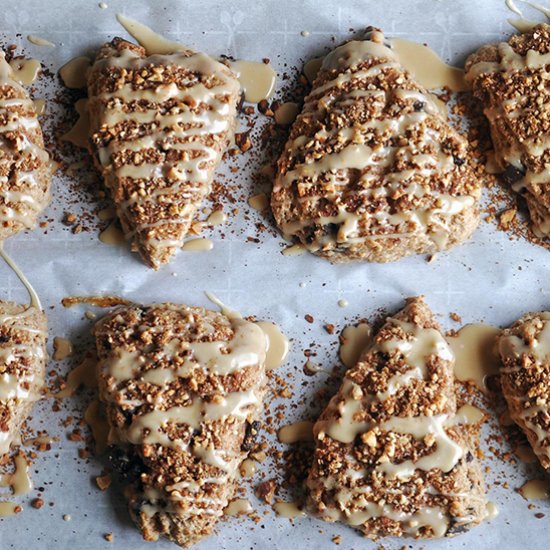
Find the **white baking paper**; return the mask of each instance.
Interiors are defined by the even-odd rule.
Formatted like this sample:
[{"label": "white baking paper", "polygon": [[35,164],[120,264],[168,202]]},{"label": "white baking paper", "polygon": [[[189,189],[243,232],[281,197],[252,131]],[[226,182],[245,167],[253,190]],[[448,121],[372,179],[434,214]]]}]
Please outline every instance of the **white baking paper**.
[{"label": "white baking paper", "polygon": [[[493,223],[482,222],[472,240],[429,263],[421,255],[388,265],[366,264],[332,265],[311,255],[283,257],[283,241],[271,231],[259,234],[259,244],[246,239],[258,236],[254,223],[262,222],[272,229],[271,222],[247,206],[246,198],[269,188],[253,179],[264,161],[256,144],[253,155],[246,155],[235,161],[244,167],[237,175],[228,173],[229,163],[220,169],[218,181],[235,186],[236,203],[224,205],[230,215],[228,224],[205,232],[216,244],[211,252],[180,252],[169,265],[154,273],[126,249],[102,245],[95,230],[74,235],[61,221],[65,211],[91,213],[98,205],[92,193],[74,193],[75,183],[95,179],[89,167],[76,172],[72,179],[59,173],[53,180],[53,202],[42,218],[52,220],[48,228],[21,234],[7,241],[6,247],[36,288],[50,319],[50,345],[55,335],[69,337],[82,355],[92,322],[84,317],[87,307],[63,308],[59,301],[66,295],[116,294],[140,302],[167,301],[210,306],[202,291],[209,290],[238,311],[277,322],[292,340],[292,353],[278,374],[294,383],[292,399],[282,401],[287,412],[283,425],[297,419],[312,418],[317,391],[327,386],[327,372],[308,378],[302,373],[306,348],[317,354],[311,360],[328,371],[337,363],[337,335],[347,324],[376,314],[380,308],[390,312],[401,307],[406,296],[424,294],[445,328],[459,328],[447,315],[456,310],[465,323],[482,321],[504,326],[528,311],[550,307],[549,252],[522,239],[512,240]],[[279,0],[267,2],[244,0],[129,1],[107,0],[108,7],[102,10],[97,1],[29,0],[1,1],[0,32],[4,45],[13,44],[54,72],[73,56],[89,53],[115,35],[128,37],[114,18],[120,12],[147,24],[168,37],[212,54],[257,60],[268,57],[278,72],[295,75],[294,68],[370,24],[382,27],[388,35],[426,42],[449,62],[461,65],[468,54],[484,43],[507,39],[513,30],[506,21],[511,14],[502,0],[341,0],[336,2]],[[29,505],[37,490],[16,500],[26,509],[21,514],[0,521],[0,549],[174,548],[170,542],[145,543],[129,519],[123,500],[114,489],[100,493],[93,480],[104,468],[99,459],[79,460],[77,444],[66,439],[75,424],[65,427],[61,423],[69,414],[80,420],[92,394],[83,392],[65,401],[61,412],[52,411],[53,400],[43,400],[34,410],[30,424],[59,438],[50,452],[40,453],[31,470],[35,488],[44,487],[44,506],[37,511]],[[426,542],[383,540],[385,548],[463,549],[548,548],[550,536],[550,502],[536,501],[533,511],[516,491],[528,479],[545,476],[539,466],[520,463],[514,466],[497,459],[488,447],[497,443],[482,437],[490,499],[498,504],[499,517],[455,539]],[[310,517],[291,521],[279,518],[249,490],[249,498],[262,520],[257,524],[245,518],[222,521],[214,534],[197,547],[204,549],[334,548],[332,537],[342,535],[340,548],[377,548],[377,544],[361,537],[349,527],[324,523]],[[46,133],[51,141],[62,107],[51,100],[61,91],[60,81],[42,78],[36,85],[35,97],[47,97]],[[0,299],[27,300],[25,289],[7,267],[1,265]],[[25,38],[32,33],[55,43],[55,48],[33,46]],[[75,362],[53,363],[48,367],[64,375]],[[260,469],[269,479],[280,474],[267,460]],[[326,322],[336,326],[333,336],[322,329]],[[105,533],[114,533],[112,544],[102,539]],[[542,20],[542,15],[526,10],[530,18]],[[350,302],[344,309],[337,305],[340,298]],[[275,435],[266,437],[270,445],[277,445]],[[308,313],[315,319],[312,325],[303,318]],[[266,122],[259,114],[257,126]],[[534,513],[547,514],[538,520]]]}]

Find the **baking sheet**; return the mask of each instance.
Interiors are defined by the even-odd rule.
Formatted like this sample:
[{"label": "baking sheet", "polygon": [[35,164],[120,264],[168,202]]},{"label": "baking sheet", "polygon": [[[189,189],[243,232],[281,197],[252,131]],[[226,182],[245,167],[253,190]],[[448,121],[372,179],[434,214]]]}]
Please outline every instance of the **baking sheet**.
[{"label": "baking sheet", "polygon": [[[11,238],[5,246],[34,285],[50,318],[50,348],[54,336],[67,336],[76,344],[76,361],[88,344],[91,321],[83,315],[90,307],[63,308],[59,301],[66,295],[117,294],[139,302],[168,301],[210,306],[202,291],[209,290],[233,308],[278,323],[292,340],[291,355],[278,374],[294,384],[294,398],[282,401],[286,416],[282,424],[313,417],[317,392],[327,386],[328,372],[337,362],[337,333],[356,319],[374,316],[379,310],[396,311],[407,296],[423,294],[445,328],[459,328],[447,315],[457,311],[465,323],[482,321],[505,326],[526,312],[550,307],[549,252],[522,239],[512,240],[493,223],[482,222],[472,240],[429,263],[420,255],[389,265],[366,264],[332,265],[311,255],[283,257],[283,240],[269,231],[258,232],[254,224],[261,222],[271,229],[271,222],[246,205],[247,198],[269,187],[254,177],[265,160],[257,145],[253,153],[224,164],[216,180],[229,186],[236,203],[226,204],[228,224],[203,233],[215,242],[211,252],[180,252],[169,265],[154,273],[126,249],[101,244],[96,228],[76,234],[61,222],[65,211],[96,219],[97,197],[85,186],[96,177],[87,165],[71,177],[58,173],[53,182],[53,201],[43,218],[51,221],[48,227]],[[351,35],[350,30],[376,24],[392,35],[427,43],[447,60],[459,65],[472,50],[487,42],[506,39],[513,30],[505,20],[512,15],[501,0],[349,1],[332,2],[279,0],[271,2],[193,0],[156,2],[109,0],[105,10],[95,1],[30,0],[15,2],[2,1],[0,36],[4,44],[13,44],[54,72],[72,57],[87,53],[115,35],[127,36],[114,19],[119,11],[151,26],[164,35],[211,54],[256,60],[268,57],[279,73],[295,74],[293,68]],[[53,400],[44,400],[35,408],[30,425],[60,439],[49,452],[39,453],[32,470],[35,487],[43,487],[44,506],[38,511],[29,506],[37,491],[18,499],[25,512],[0,521],[0,548],[109,548],[150,548],[130,522],[123,501],[115,490],[99,492],[93,480],[104,468],[98,458],[78,459],[79,444],[66,439],[75,424],[61,425],[69,414],[79,421],[92,394],[83,392],[64,401],[61,412],[52,411]],[[533,511],[516,491],[527,479],[544,476],[541,467],[519,463],[513,467],[495,457],[488,447],[499,443],[482,437],[490,499],[499,505],[499,517],[455,539],[426,542],[383,540],[385,548],[424,547],[429,549],[490,548],[547,548],[550,531],[550,502],[536,501]],[[291,521],[279,518],[250,491],[248,496],[262,521],[234,517],[219,524],[216,534],[197,546],[202,549],[241,548],[333,547],[332,536],[341,535],[340,548],[376,548],[378,544],[367,541],[346,526],[326,524],[310,517]],[[42,78],[35,86],[34,96],[48,99],[44,121],[49,141],[59,131],[70,102],[57,78]],[[7,267],[0,265],[0,298],[26,301],[26,291]],[[316,354],[311,360],[326,370],[310,378],[302,373],[307,348]],[[56,43],[54,49],[34,46],[25,39],[31,33]],[[281,474],[268,459],[259,469],[268,479]],[[48,366],[63,375],[75,364],[73,360]],[[329,335],[322,328],[325,323],[335,324],[335,334]],[[159,541],[155,548],[174,548],[170,542]],[[113,544],[102,539],[105,533],[114,533]],[[244,168],[235,175],[228,170],[236,164]],[[341,298],[350,303],[345,309],[337,305]],[[274,436],[268,435],[266,441],[279,447]],[[542,15],[528,11],[530,18],[542,20]],[[311,325],[303,318],[307,313],[315,319]],[[259,116],[257,128],[266,120]],[[534,513],[547,514],[538,520]]]}]

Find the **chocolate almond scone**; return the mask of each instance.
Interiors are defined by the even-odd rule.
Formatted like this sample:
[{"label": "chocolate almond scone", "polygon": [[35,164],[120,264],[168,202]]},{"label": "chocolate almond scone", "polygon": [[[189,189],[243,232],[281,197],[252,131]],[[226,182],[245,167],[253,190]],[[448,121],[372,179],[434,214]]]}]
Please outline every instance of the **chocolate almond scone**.
[{"label": "chocolate almond scone", "polygon": [[98,322],[95,327],[98,357],[99,396],[106,405],[112,440],[111,461],[125,483],[130,514],[148,541],[164,535],[182,546],[188,546],[210,534],[235,492],[238,467],[251,449],[251,439],[258,429],[257,419],[265,389],[265,363],[267,340],[263,330],[253,323],[208,310],[166,303],[149,306],[132,306],[119,308]]},{"label": "chocolate almond scone", "polygon": [[46,360],[47,320],[43,311],[33,306],[24,306],[10,302],[0,301],[0,457],[9,451],[11,444],[18,438],[20,427],[28,416],[34,403],[40,399],[40,392],[44,385]]},{"label": "chocolate almond scone", "polygon": [[51,169],[49,156],[44,147],[43,138],[35,107],[27,92],[13,77],[13,71],[5,59],[4,52],[0,51],[0,242],[24,229],[31,229],[36,226],[38,217],[50,202],[50,189]]},{"label": "chocolate almond scone", "polygon": [[182,244],[195,214],[203,199],[210,191],[215,171],[233,134],[240,87],[236,78],[229,68],[204,54],[182,49],[171,54],[147,56],[143,48],[116,37],[100,49],[88,76],[88,109],[90,117],[90,144],[96,164],[113,199],[125,234],[149,266],[156,268],[167,261]]},{"label": "chocolate almond scone", "polygon": [[468,162],[466,141],[449,125],[430,94],[403,68],[396,53],[386,44],[381,31],[372,31],[364,41],[351,41],[337,48],[325,58],[301,113],[293,124],[288,141],[280,158],[271,202],[276,221],[285,238],[301,244],[310,251],[334,262],[353,260],[389,262],[414,253],[431,253],[449,248],[469,238],[477,226],[480,186]]},{"label": "chocolate almond scone", "polygon": [[550,143],[548,137],[550,130],[550,92],[548,85],[550,58],[550,24],[541,24],[522,34],[512,36],[509,41],[485,46],[469,57],[465,67],[467,80],[471,83],[475,96],[481,100],[484,106],[484,112],[490,124],[496,164],[506,181],[512,183],[515,190],[522,191],[527,201],[535,234],[540,237],[550,237]]},{"label": "chocolate almond scone", "polygon": [[499,338],[498,344],[502,363],[500,374],[502,389],[512,419],[525,433],[536,455],[544,468],[550,472],[550,312],[537,312],[526,314],[509,328],[504,330]]},{"label": "chocolate almond scone", "polygon": [[477,429],[457,423],[453,371],[454,357],[431,312],[421,298],[410,298],[403,310],[387,320],[356,365],[346,373],[342,385],[314,426],[316,446],[313,463],[308,479],[309,503],[314,513],[326,521],[347,523],[370,537],[389,536],[409,536],[420,538],[449,536],[468,530],[487,516],[482,473],[474,451],[477,438]]}]

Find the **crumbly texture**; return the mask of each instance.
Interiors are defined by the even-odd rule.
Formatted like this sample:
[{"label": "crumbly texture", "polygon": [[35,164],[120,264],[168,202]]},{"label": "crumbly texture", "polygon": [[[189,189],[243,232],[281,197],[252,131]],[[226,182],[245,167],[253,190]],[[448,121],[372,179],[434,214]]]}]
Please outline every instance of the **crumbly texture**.
[{"label": "crumbly texture", "polygon": [[[39,216],[50,202],[50,189],[51,169],[49,156],[44,147],[43,137],[33,102],[24,88],[10,77],[0,82],[0,100],[22,100],[17,102],[0,107],[0,202],[0,241],[26,229],[35,228]],[[11,71],[2,57],[0,64],[6,66],[5,70]]]},{"label": "crumbly texture", "polygon": [[[228,128],[217,133],[203,121],[203,131],[197,133],[197,122],[185,122],[185,117],[191,114],[207,117],[213,106],[189,96],[189,90],[203,86],[210,89],[220,84],[219,77],[188,70],[160,56],[147,57],[144,48],[118,38],[100,48],[88,78],[90,129],[90,146],[95,162],[114,201],[124,232],[147,264],[155,269],[167,262],[181,244],[204,197],[209,193],[216,168],[233,134],[235,123],[234,115]],[[160,94],[153,98],[143,95],[141,99],[131,99],[125,95],[150,93],[161,86],[177,85],[179,92],[177,97],[162,98]],[[189,163],[200,158],[200,170],[207,173],[206,181],[198,181],[194,173],[182,175],[176,167],[178,163]],[[238,83],[227,93],[216,94],[216,101],[226,105],[229,113],[235,110],[238,99]],[[148,166],[159,167],[153,175],[129,175],[124,170]],[[225,78],[236,83],[236,78],[227,67],[217,64],[217,68]],[[181,120],[166,127],[158,135],[159,125],[166,116]],[[153,122],[141,122],[139,117],[156,110],[157,116]],[[121,106],[125,117],[113,123],[110,118]],[[127,57],[123,66],[111,65],[105,61]],[[110,161],[100,158],[99,150],[111,151],[114,146],[115,153],[109,152]],[[144,147],[138,141],[153,135],[153,142]],[[194,52],[181,52],[190,57]]]},{"label": "crumbly texture", "polygon": [[[427,91],[400,65],[377,69],[375,65],[384,64],[390,59],[363,54],[363,58],[357,65],[342,69],[321,68],[301,113],[293,124],[288,141],[278,163],[278,173],[272,196],[272,208],[277,223],[286,237],[304,245],[311,251],[334,262],[357,260],[389,262],[414,253],[429,253],[449,248],[469,238],[477,226],[480,186],[469,163],[466,141],[449,124],[432,101]],[[371,160],[361,169],[355,168],[356,158],[349,159],[349,166],[332,168],[316,164],[356,144],[369,146]],[[436,193],[449,197],[471,197],[471,204],[450,215],[442,215]],[[348,225],[341,217],[342,210],[353,216],[354,232],[347,241],[338,234]],[[313,173],[300,173],[300,166],[311,165]],[[424,171],[418,163],[426,163],[430,168]],[[440,162],[446,164],[445,170],[436,168]],[[420,222],[429,211],[429,222]],[[410,216],[406,215],[419,212],[418,217]],[[404,96],[396,90],[408,92]]]},{"label": "crumbly texture", "polygon": [[[547,68],[543,66],[512,71],[483,72],[472,81],[474,95],[483,103],[491,128],[491,134],[495,150],[501,156],[513,151],[518,154],[522,168],[510,165],[502,166],[506,181],[512,183],[521,180],[527,171],[537,174],[542,173],[550,161],[550,147],[540,147],[540,143],[544,144],[550,131],[550,91],[547,85]],[[525,33],[512,36],[508,43],[516,53],[525,56],[530,51],[546,54],[550,53],[550,24],[540,24]],[[535,183],[527,183],[525,194],[533,221],[538,225],[550,216],[550,176],[546,181]],[[482,47],[467,59],[465,67],[466,74],[479,62],[500,63],[502,59],[498,44],[491,44]]]},{"label": "crumbly texture", "polygon": [[[12,361],[0,360],[0,375],[13,377],[15,383],[11,383],[14,390],[16,384],[24,391],[30,391],[30,398],[21,398],[13,397],[6,399],[0,399],[0,431],[2,439],[1,446],[7,450],[17,437],[21,426],[28,416],[35,401],[39,399],[39,393],[44,384],[45,375],[47,318],[44,313],[36,309],[29,313],[23,313],[27,307],[11,302],[0,301],[0,316],[9,316],[18,315],[12,320],[0,322],[0,353],[4,358],[4,354],[12,356]],[[29,353],[29,349],[33,349],[34,353]],[[0,380],[0,386],[6,383]]]},{"label": "crumbly texture", "polygon": [[[502,391],[507,403],[511,418],[524,432],[543,467],[550,472],[550,364],[548,360],[540,361],[535,354],[537,343],[542,331],[549,320],[541,318],[541,312],[527,313],[509,328],[502,331],[499,340],[499,345],[503,368],[500,377]],[[508,346],[503,345],[503,340],[516,336],[526,347],[523,353],[507,353]],[[523,413],[532,407],[539,407],[539,411],[534,415],[529,415],[527,423]],[[533,427],[538,431],[546,433],[546,437],[540,439]]]},{"label": "crumbly texture", "polygon": [[[231,392],[254,390],[261,399],[265,390],[262,365],[253,365],[225,375],[216,374],[199,365],[169,383],[160,386],[139,379],[149,370],[166,367],[177,370],[189,356],[184,342],[227,342],[230,348],[234,332],[229,319],[223,314],[203,309],[170,304],[147,306],[133,306],[120,308],[98,322],[95,329],[99,362],[98,368],[100,396],[106,404],[108,421],[115,430],[124,431],[136,417],[154,410],[165,410],[178,406],[189,406],[196,400],[215,403]],[[258,426],[255,409],[244,419],[229,417],[202,422],[199,429],[194,430],[186,424],[169,423],[166,427],[169,438],[182,440],[182,448],[154,444],[119,444],[111,448],[111,462],[127,486],[126,493],[130,513],[146,540],[154,540],[164,535],[185,548],[211,533],[223,510],[236,492],[236,480],[233,474],[221,484],[215,481],[225,475],[222,469],[198,459],[190,450],[196,446],[225,451],[225,456],[240,463],[247,455]],[[108,363],[122,351],[130,353],[137,352],[142,365],[131,379],[117,383],[112,377]],[[176,336],[182,343],[180,350],[169,355],[160,352]],[[154,515],[145,509],[152,504],[144,494],[150,490],[159,494]],[[182,481],[198,485],[195,491],[186,488],[170,490],[170,486]]]},{"label": "crumbly texture", "polygon": [[[388,461],[397,464],[409,460],[415,461],[436,451],[429,438],[417,439],[411,435],[381,430],[378,426],[391,417],[410,417],[448,414],[451,421],[457,408],[454,390],[453,362],[436,355],[428,357],[425,378],[415,378],[400,387],[396,393],[383,400],[370,402],[365,399],[353,418],[354,422],[366,422],[374,426],[361,433],[350,443],[344,443],[333,438],[326,433],[322,439],[317,438],[313,464],[307,482],[310,493],[309,504],[315,514],[328,521],[345,520],[346,514],[365,511],[368,505],[364,501],[390,507],[393,513],[416,514],[430,507],[440,508],[448,522],[446,536],[452,536],[478,524],[486,515],[483,478],[474,450],[477,444],[477,433],[470,427],[452,424],[445,427],[446,434],[463,449],[462,456],[448,474],[437,468],[425,470],[416,468],[410,478],[391,477],[377,471],[377,466]],[[353,369],[345,376],[360,386],[364,395],[387,391],[389,379],[410,369],[400,352],[383,353],[370,346]],[[411,298],[404,309],[386,322],[374,338],[373,345],[397,338],[407,340],[411,337],[394,320],[412,323],[418,327],[440,330],[431,312],[421,298]],[[354,526],[369,537],[390,536],[403,536],[408,523],[383,516],[368,519]],[[345,398],[341,389],[321,415],[313,431],[318,433],[327,422],[339,419],[341,414],[339,407]],[[342,509],[336,495],[343,490],[355,495],[348,503],[346,510]],[[434,535],[429,527],[421,527],[415,534],[419,538],[430,538]]]}]

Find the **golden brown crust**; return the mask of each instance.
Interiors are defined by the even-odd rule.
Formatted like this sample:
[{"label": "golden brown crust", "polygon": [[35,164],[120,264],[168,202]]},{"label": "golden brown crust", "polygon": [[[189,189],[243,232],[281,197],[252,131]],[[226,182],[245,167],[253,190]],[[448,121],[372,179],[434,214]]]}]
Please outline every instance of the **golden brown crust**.
[{"label": "golden brown crust", "polygon": [[[317,442],[313,464],[308,480],[310,503],[315,513],[329,521],[345,521],[370,537],[411,535],[420,538],[457,534],[479,523],[486,515],[483,477],[474,453],[475,433],[466,427],[452,422],[456,411],[452,354],[443,350],[428,356],[423,377],[413,376],[401,385],[395,382],[412,369],[409,361],[391,342],[412,342],[423,335],[412,336],[411,330],[432,329],[429,338],[439,335],[439,326],[421,298],[408,299],[407,307],[394,317],[387,320],[356,366],[346,373],[344,384],[320,417],[315,427]],[[449,444],[431,434],[422,438],[383,427],[393,419],[414,417],[420,427],[425,418],[444,417],[448,419],[443,425],[447,437],[463,451],[447,473],[438,467],[420,467],[419,461],[436,457],[440,445]],[[351,442],[343,442],[334,437],[334,427],[343,424],[344,410],[351,405],[345,389],[353,381],[354,391],[361,391],[361,403],[352,420],[360,428]],[[388,471],[397,471],[411,461],[416,467],[407,476],[384,474],[384,465],[394,465]],[[422,514],[431,509],[431,518]],[[384,351],[387,345],[395,351]]]}]

